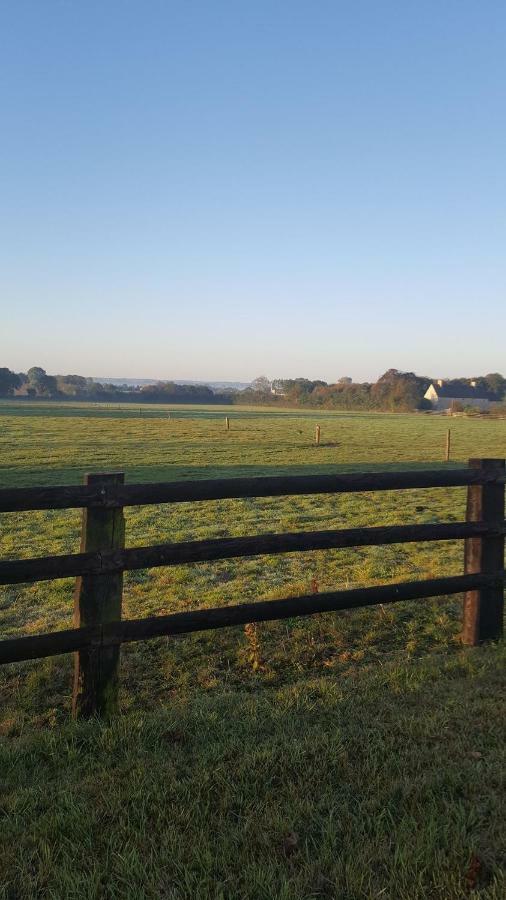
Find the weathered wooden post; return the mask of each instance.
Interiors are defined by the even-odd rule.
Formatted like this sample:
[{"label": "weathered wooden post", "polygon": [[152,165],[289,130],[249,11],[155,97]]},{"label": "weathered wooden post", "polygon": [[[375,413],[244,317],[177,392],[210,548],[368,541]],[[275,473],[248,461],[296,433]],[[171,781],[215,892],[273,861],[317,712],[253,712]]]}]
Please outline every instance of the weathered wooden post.
[{"label": "weathered wooden post", "polygon": [[[462,640],[465,645],[475,645],[485,640],[501,638],[503,628],[504,598],[504,536],[502,532],[504,525],[504,510],[505,488],[504,481],[491,482],[481,485],[472,485],[468,486],[467,505],[467,522],[485,522],[492,530],[496,529],[498,533],[487,536],[469,538],[465,540],[465,574],[495,574],[499,572],[497,585],[466,592],[464,599]],[[505,471],[505,459],[469,459],[469,467],[481,469],[485,475],[504,477]]]},{"label": "weathered wooden post", "polygon": [[320,438],[321,430],[320,425],[316,425],[315,436],[315,441],[316,445],[320,445]]},{"label": "weathered wooden post", "polygon": [[226,429],[229,430],[230,430],[230,424],[229,417],[227,416],[225,417],[225,421]]},{"label": "weathered wooden post", "polygon": [[449,428],[447,429],[446,442],[446,455],[445,453],[446,462],[449,462],[450,458],[451,442],[451,432]]},{"label": "weathered wooden post", "polygon": [[[118,708],[119,669],[120,647],[116,646],[104,648],[99,644],[79,650],[75,655],[74,672],[73,713],[74,717],[89,717],[95,715],[109,717],[115,714]],[[78,577],[76,584],[74,602],[74,627],[96,626],[121,619],[122,605],[123,571]],[[124,547],[125,529],[123,507],[111,508],[91,507],[83,510],[81,541],[81,552],[120,549]],[[124,473],[109,474],[87,474],[85,483],[89,485],[103,484],[105,490],[109,484],[124,484]]]}]

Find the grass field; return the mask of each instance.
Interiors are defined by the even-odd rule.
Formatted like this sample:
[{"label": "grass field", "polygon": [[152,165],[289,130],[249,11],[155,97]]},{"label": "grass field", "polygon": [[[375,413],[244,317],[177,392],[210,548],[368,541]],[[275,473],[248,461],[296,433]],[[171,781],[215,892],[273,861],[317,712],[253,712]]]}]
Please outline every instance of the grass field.
[{"label": "grass field", "polygon": [[[110,728],[69,725],[72,659],[64,657],[5,667],[0,671],[0,725],[6,775],[4,808],[10,818],[2,851],[6,897],[105,897],[144,896],[178,898],[445,897],[504,897],[504,836],[497,794],[504,771],[499,699],[504,698],[503,649],[463,651],[459,644],[460,598],[441,598],[398,606],[322,616],[126,646],[122,653],[122,708],[131,714]],[[0,407],[0,486],[79,483],[87,471],[124,471],[131,481],[442,466],[447,418],[424,415],[352,414],[209,407],[106,408],[100,406],[3,403]],[[264,557],[137,572],[125,575],[124,616],[132,617],[324,590],[462,572],[462,543],[445,542]],[[465,492],[456,488],[395,493],[245,500],[127,509],[127,546],[220,536],[414,522],[460,521],[464,516]],[[71,627],[73,582],[62,581],[0,588],[1,637]],[[79,550],[80,512],[4,514],[0,523],[0,551],[3,559]],[[466,465],[468,457],[506,456],[506,421],[452,418],[453,465]],[[78,840],[80,887],[71,888],[70,860]],[[156,800],[164,784],[172,814]],[[108,835],[96,833],[103,821],[115,823]],[[314,446],[315,423],[322,428],[322,445]]]}]

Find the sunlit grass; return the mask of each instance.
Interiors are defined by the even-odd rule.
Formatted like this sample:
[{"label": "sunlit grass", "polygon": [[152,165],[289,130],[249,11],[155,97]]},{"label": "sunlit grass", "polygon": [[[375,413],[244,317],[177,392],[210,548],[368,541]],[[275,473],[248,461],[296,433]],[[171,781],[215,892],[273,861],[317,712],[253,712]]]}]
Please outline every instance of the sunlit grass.
[{"label": "sunlit grass", "polygon": [[[464,897],[504,898],[504,646],[463,651],[460,644],[460,597],[442,598],[131,644],[122,648],[121,703],[124,714],[113,725],[70,724],[72,658],[67,656],[0,667],[0,898],[28,898],[170,898],[176,900],[290,900],[382,898],[389,900],[457,900]],[[124,471],[129,481],[442,466],[447,419],[422,415],[331,414],[250,409],[185,408],[113,409],[94,406],[4,403],[0,408],[0,486],[79,483],[87,471]],[[123,614],[125,618],[462,572],[462,542],[442,542],[248,558],[126,573]],[[460,521],[465,516],[465,490],[434,490],[228,501],[132,508],[126,511],[128,546],[234,535],[372,525]],[[0,631],[3,638],[71,626],[74,584],[72,580],[0,588]],[[9,513],[0,517],[0,554],[7,559],[79,551],[79,511]],[[454,465],[466,465],[469,457],[506,455],[506,421],[451,420]],[[314,446],[314,423],[322,424],[322,445]],[[231,415],[231,431],[225,431],[224,414]]]},{"label": "sunlit grass", "polygon": [[[338,414],[213,407],[149,407],[120,409],[92,405],[0,404],[1,445],[0,482],[4,485],[80,483],[87,470],[125,471],[127,480],[164,480],[256,474],[339,471],[441,466],[448,419],[426,415]],[[457,651],[460,625],[460,598],[444,598],[401,605],[391,610],[380,608],[258,626],[255,633],[261,665],[252,668],[247,635],[242,628],[124,647],[122,665],[122,703],[125,708],[155,706],[171,695],[204,690],[284,684],[304,673],[330,676],[393,654],[403,659],[435,650]],[[462,571],[462,545],[459,541],[269,556],[128,573],[125,577],[124,617],[139,617],[208,606],[284,597],[308,592],[454,574]],[[459,521],[465,517],[465,491],[457,488],[371,494],[253,499],[131,508],[126,511],[128,546],[234,535],[415,522]],[[63,657],[2,668],[2,715],[12,731],[21,729],[26,722],[41,716],[66,717],[69,708],[71,658]],[[36,633],[72,626],[72,581],[60,581],[0,588],[0,627],[3,637]],[[0,545],[3,559],[79,550],[80,511],[50,511],[2,515]],[[469,456],[502,456],[506,449],[506,421],[451,419],[455,465],[465,465]],[[322,445],[314,446],[314,422],[322,424]],[[231,431],[225,430],[224,413],[231,417]]]}]

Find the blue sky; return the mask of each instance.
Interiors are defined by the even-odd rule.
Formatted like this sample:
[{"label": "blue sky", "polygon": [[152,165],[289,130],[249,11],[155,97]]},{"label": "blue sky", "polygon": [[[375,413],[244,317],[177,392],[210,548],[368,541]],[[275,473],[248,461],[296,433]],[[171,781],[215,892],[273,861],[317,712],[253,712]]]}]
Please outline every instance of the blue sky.
[{"label": "blue sky", "polygon": [[373,379],[391,366],[444,376],[506,370],[506,6],[503,2],[350,0],[341,2],[121,0],[5,0],[0,5],[0,165],[0,294],[3,311],[0,339],[0,364],[21,370],[38,363],[51,372],[169,378],[249,379],[257,375]]}]

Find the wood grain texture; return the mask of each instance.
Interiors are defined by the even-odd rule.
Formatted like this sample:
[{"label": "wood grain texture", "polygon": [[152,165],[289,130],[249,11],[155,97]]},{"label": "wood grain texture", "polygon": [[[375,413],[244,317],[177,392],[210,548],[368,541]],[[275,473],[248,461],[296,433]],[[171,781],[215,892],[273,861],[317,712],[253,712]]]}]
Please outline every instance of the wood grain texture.
[{"label": "wood grain texture", "polygon": [[0,562],[0,584],[13,584],[87,575],[98,575],[115,572],[176,565],[241,557],[389,544],[454,540],[486,535],[499,537],[505,533],[504,524],[492,526],[484,522],[449,523],[395,526],[273,534],[163,544],[146,547],[95,551],[76,554]]},{"label": "wood grain texture", "polygon": [[[77,717],[89,717],[95,715],[109,717],[117,713],[119,682],[119,647],[106,648],[92,643],[76,652],[74,669],[73,714]],[[101,571],[97,574],[84,574],[77,579],[74,598],[74,623],[78,628],[97,627],[121,619],[123,573],[121,569],[114,571]],[[123,509],[105,509],[89,508],[84,511],[81,538],[81,550],[85,553],[94,552],[113,552],[124,547],[125,533]],[[87,484],[92,486],[122,483],[124,476],[120,474],[109,475],[91,474],[87,476]]]},{"label": "wood grain texture", "polygon": [[359,492],[439,487],[454,487],[490,483],[504,484],[504,475],[473,468],[444,469],[392,472],[356,473],[325,475],[276,476],[135,484],[126,485],[118,482],[98,483],[52,487],[10,488],[0,490],[0,512],[8,512],[29,510],[95,507],[102,508],[254,497]]},{"label": "wood grain texture", "polygon": [[[504,537],[493,533],[494,528],[500,528],[504,523],[504,514],[505,492],[504,483],[499,482],[468,486],[467,517],[468,521],[486,521],[491,532],[482,536],[470,537],[465,541],[464,568],[467,574],[479,572],[486,574],[504,569]],[[503,632],[504,604],[504,580],[502,584],[468,591],[464,598],[462,639],[466,645],[475,645],[485,640],[499,639]],[[480,468],[488,474],[504,475],[506,462],[502,459],[474,459],[469,461],[469,465],[475,469]]]},{"label": "wood grain texture", "polygon": [[269,621],[326,612],[346,610],[437,596],[443,596],[471,590],[488,588],[502,584],[504,571],[490,575],[471,574],[419,581],[396,583],[384,586],[318,593],[292,598],[185,612],[136,620],[125,620],[35,636],[9,639],[0,642],[0,664],[60,654],[89,646],[98,648],[165,635],[181,634],[262,621]]}]

